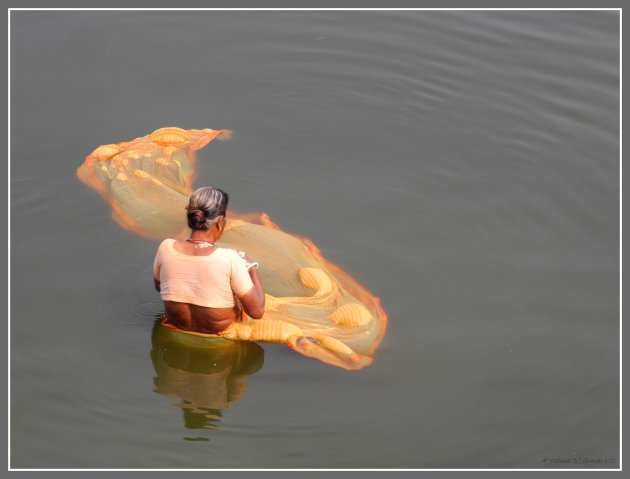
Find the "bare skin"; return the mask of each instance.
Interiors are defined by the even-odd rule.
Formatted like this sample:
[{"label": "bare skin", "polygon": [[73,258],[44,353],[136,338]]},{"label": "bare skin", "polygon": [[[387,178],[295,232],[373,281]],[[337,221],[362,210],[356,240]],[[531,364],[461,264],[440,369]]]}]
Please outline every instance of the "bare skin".
[{"label": "bare skin", "polygon": [[[236,297],[235,306],[231,308],[213,308],[171,301],[164,301],[166,316],[171,324],[184,330],[213,334],[218,333],[228,328],[232,323],[241,319],[241,308],[250,317],[254,319],[260,319],[264,313],[265,295],[257,268],[253,267],[248,270],[254,286],[246,293]],[[215,243],[222,235],[226,222],[225,217],[221,217],[219,221],[206,231],[200,230],[193,230],[190,236],[191,239]],[[196,256],[206,256],[211,255],[217,247],[199,248],[187,241],[176,241],[174,245],[176,250],[185,254]],[[160,281],[154,278],[155,289],[160,292]],[[247,263],[251,262],[250,258],[244,257]]]}]

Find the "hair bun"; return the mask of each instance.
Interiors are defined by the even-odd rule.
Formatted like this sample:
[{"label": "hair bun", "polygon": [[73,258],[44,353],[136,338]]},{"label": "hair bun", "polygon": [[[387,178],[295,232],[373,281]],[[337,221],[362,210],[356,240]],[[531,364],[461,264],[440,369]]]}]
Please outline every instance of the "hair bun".
[{"label": "hair bun", "polygon": [[188,210],[188,218],[197,225],[199,226],[204,225],[206,221],[206,217],[205,212],[199,209],[195,208],[192,208]]}]

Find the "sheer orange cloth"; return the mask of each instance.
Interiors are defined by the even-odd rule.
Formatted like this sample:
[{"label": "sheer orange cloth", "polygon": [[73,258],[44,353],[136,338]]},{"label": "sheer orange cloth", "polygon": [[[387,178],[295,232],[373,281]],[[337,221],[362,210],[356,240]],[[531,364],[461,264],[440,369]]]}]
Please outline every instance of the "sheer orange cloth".
[{"label": "sheer orange cloth", "polygon": [[[284,232],[263,213],[239,213],[228,211],[226,231],[217,245],[244,251],[260,265],[260,274],[266,293],[265,315],[259,320],[245,319],[220,334],[227,339],[285,343],[299,353],[348,370],[360,369],[370,364],[386,330],[387,318],[378,298],[337,266],[326,260],[318,248],[306,238]],[[126,142],[99,146],[85,160],[77,172],[79,178],[102,195],[111,205],[113,219],[121,226],[147,238],[162,239],[167,237],[180,238],[189,233],[184,209],[192,192],[192,183],[195,178],[195,152],[213,140],[231,138],[231,132],[224,130],[185,130],[174,127],[158,129],[149,135]]]}]

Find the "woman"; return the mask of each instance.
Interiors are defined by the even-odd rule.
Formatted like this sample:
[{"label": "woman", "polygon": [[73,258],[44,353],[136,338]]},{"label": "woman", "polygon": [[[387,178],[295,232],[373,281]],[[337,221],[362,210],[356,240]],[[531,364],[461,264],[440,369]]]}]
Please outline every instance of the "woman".
[{"label": "woman", "polygon": [[265,295],[259,276],[257,263],[253,262],[242,252],[215,246],[216,241],[222,236],[226,223],[228,194],[217,188],[205,187],[195,191],[190,198],[187,208],[188,225],[191,229],[190,237],[185,240],[166,239],[160,245],[154,261],[154,278],[156,290],[160,293],[165,306],[165,323],[187,331],[211,334],[218,334],[225,330],[233,323],[241,319],[241,305],[247,315],[254,319],[260,319],[264,313]]}]

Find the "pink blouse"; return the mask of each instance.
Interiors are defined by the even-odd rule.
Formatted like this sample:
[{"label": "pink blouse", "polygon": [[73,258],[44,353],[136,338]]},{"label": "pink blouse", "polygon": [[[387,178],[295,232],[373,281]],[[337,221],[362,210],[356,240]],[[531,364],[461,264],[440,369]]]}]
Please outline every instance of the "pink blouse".
[{"label": "pink blouse", "polygon": [[174,246],[175,239],[166,239],[159,246],[154,262],[153,270],[155,278],[160,281],[160,293],[163,300],[194,304],[199,306],[219,308],[228,308],[234,306],[234,295],[240,296],[248,292],[253,287],[253,283],[245,265],[245,261],[235,250],[224,248],[217,248],[208,256],[194,256],[177,251]]}]

